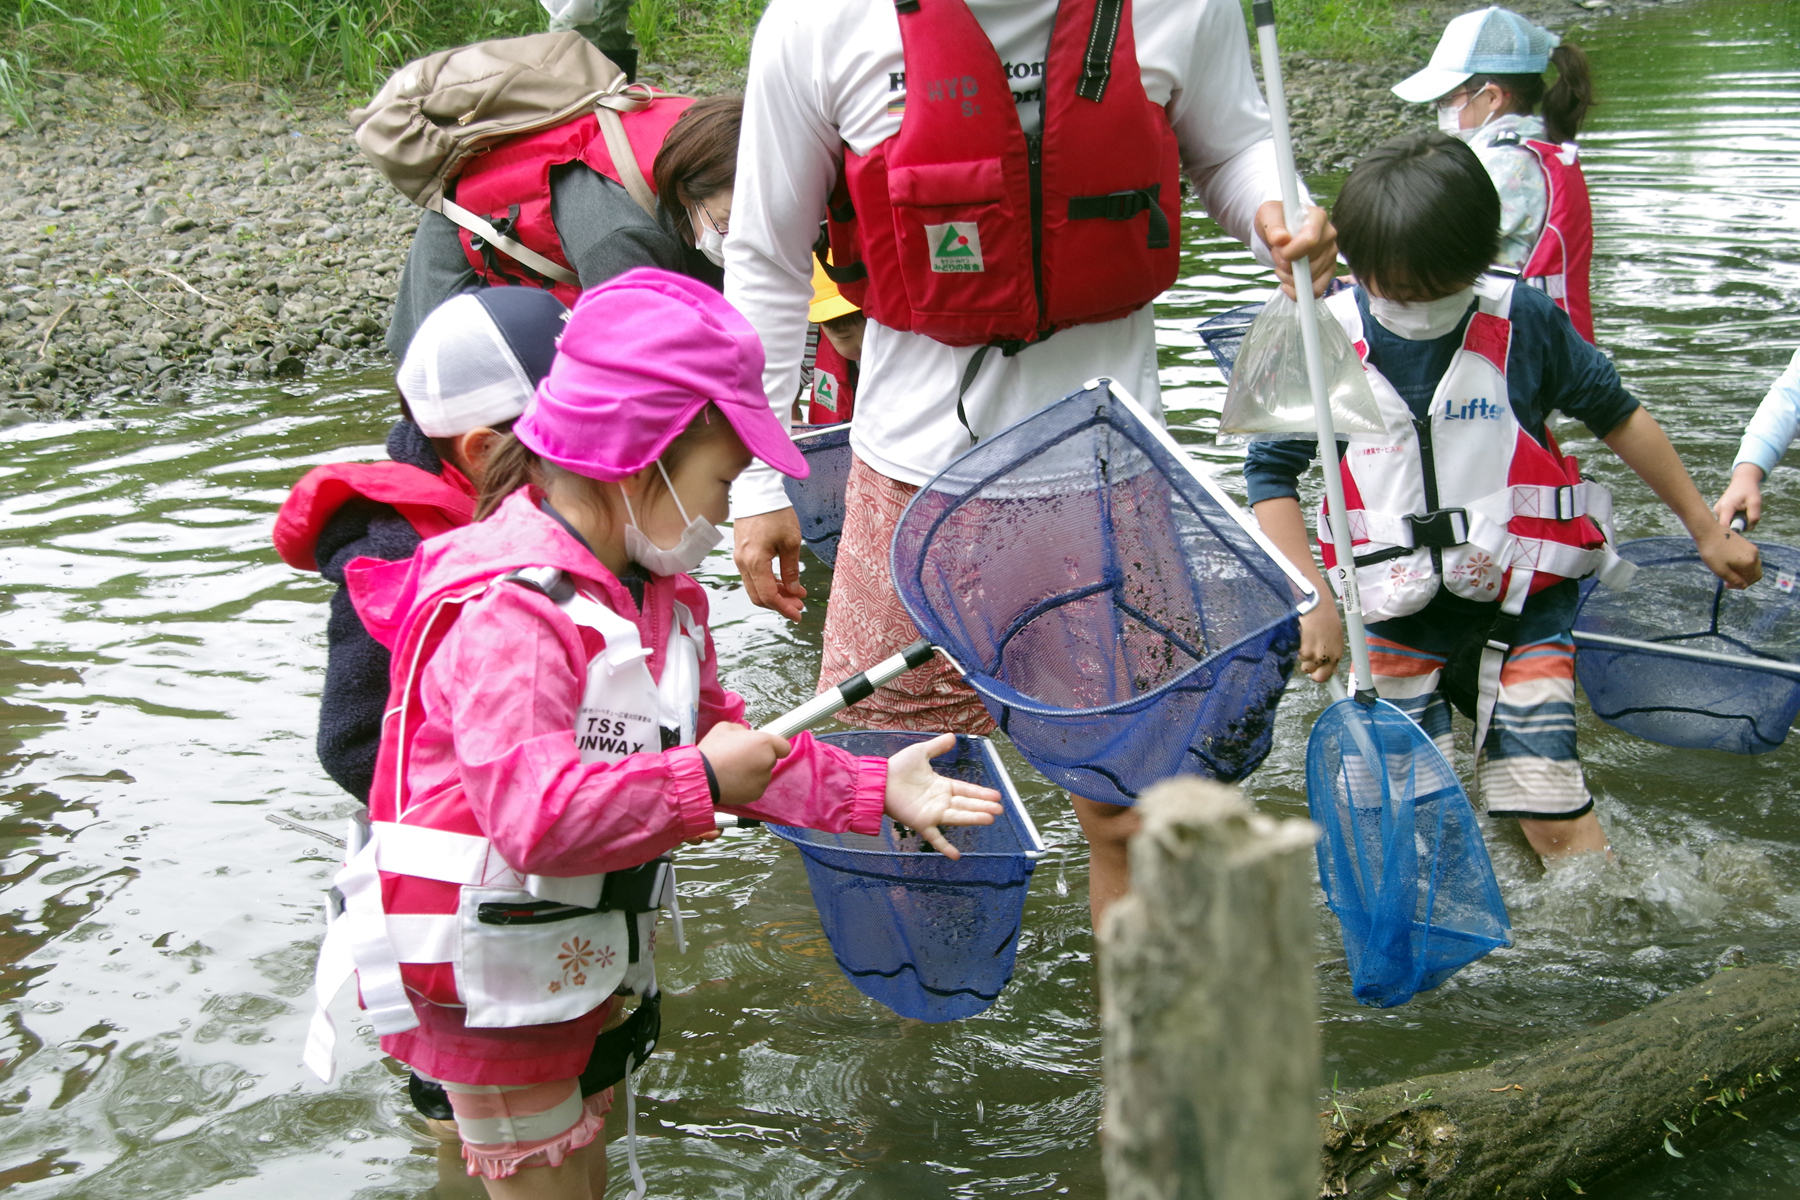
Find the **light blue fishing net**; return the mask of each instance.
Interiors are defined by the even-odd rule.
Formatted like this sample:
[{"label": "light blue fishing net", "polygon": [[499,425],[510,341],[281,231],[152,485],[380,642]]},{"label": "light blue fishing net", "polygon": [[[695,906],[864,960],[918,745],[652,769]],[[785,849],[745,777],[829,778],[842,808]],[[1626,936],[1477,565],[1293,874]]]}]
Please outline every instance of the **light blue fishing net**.
[{"label": "light blue fishing net", "polygon": [[[825,832],[775,825],[769,829],[799,847],[821,922],[840,968],[859,991],[903,1016],[936,1023],[972,1016],[990,1007],[1011,978],[1018,949],[1024,903],[1035,860],[1027,852],[1041,850],[990,742],[985,738],[961,736],[953,752],[932,761],[937,773],[1001,790],[1007,810],[991,825],[943,829],[963,857],[953,862],[884,817],[880,836]],[[858,755],[889,756],[934,734],[861,731],[826,735],[819,739]]]},{"label": "light blue fishing net", "polygon": [[1418,992],[1436,987],[1462,967],[1509,942],[1509,922],[1475,814],[1449,762],[1419,726],[1393,705],[1345,699],[1333,703],[1317,721],[1306,754],[1309,815],[1324,831],[1316,850],[1327,903],[1339,920],[1356,1000],[1380,1008],[1406,1003]]}]

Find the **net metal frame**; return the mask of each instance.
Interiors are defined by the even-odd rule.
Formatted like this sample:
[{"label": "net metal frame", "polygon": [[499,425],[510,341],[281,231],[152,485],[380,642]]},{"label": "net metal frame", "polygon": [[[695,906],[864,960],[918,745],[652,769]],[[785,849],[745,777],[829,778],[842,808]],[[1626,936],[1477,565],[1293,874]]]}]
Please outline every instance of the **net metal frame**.
[{"label": "net metal frame", "polygon": [[[767,828],[800,850],[815,904],[839,968],[857,990],[905,1017],[936,1023],[973,1016],[993,1004],[1012,977],[1023,928],[1023,913],[1032,873],[1047,849],[991,739],[961,734],[953,751],[931,761],[939,773],[999,790],[1004,810],[993,824],[939,828],[962,855],[954,862],[933,850],[916,832],[905,831],[883,816],[881,834],[833,833],[772,824]],[[820,741],[859,755],[891,756],[906,746],[932,739],[936,734],[901,731],[851,731],[821,735]]]},{"label": "net metal frame", "polygon": [[[1198,468],[1161,425],[1112,380],[1101,378],[980,443],[925,485],[910,503],[895,532],[892,568],[899,595],[920,631],[945,650],[1025,757],[1047,777],[1078,794],[1108,804],[1129,805],[1155,780],[1184,772],[1233,781],[1250,773],[1269,752],[1268,724],[1298,648],[1298,617],[1321,601],[1317,593],[1227,495]],[[1137,581],[1114,563],[1094,579],[1030,603],[996,630],[975,630],[976,622],[948,599],[943,565],[933,559],[945,540],[965,532],[945,527],[965,509],[997,497],[1052,503],[1059,485],[1081,485],[1110,469],[1107,459],[1016,483],[1023,468],[1095,427],[1105,427],[1116,455],[1142,461],[1135,475],[1120,466],[1120,479],[1092,489],[1098,513],[1108,522],[1121,490],[1137,479],[1169,487],[1166,498],[1144,501],[1147,508],[1161,502],[1173,527],[1179,509],[1193,525],[1170,531],[1168,548],[1183,556],[1184,601],[1202,630],[1201,645],[1120,597]],[[1114,644],[1126,644],[1116,614],[1123,613],[1166,643],[1167,656],[1184,655],[1187,663],[1146,687],[1130,681],[1131,694],[1101,703],[1072,705],[1046,701],[1008,680],[1008,654],[1016,638],[1048,613],[1096,597],[1108,598]],[[1202,533],[1216,544],[1215,558],[1235,566],[1271,616],[1232,630],[1233,612],[1211,607],[1187,557]],[[1255,690],[1261,710],[1248,704],[1233,714],[1242,726],[1206,733],[1206,695],[1216,688]],[[1155,729],[1159,709],[1177,701],[1196,714],[1187,734]],[[1147,745],[1156,762],[1135,763],[1132,755]],[[1129,646],[1106,661],[1109,667],[1132,658]]]}]

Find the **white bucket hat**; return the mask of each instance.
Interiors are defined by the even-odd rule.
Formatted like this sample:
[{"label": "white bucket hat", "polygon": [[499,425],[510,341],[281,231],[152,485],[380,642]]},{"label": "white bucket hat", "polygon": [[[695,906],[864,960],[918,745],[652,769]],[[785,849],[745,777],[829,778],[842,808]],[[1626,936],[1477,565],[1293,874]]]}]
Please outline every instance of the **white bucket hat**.
[{"label": "white bucket hat", "polygon": [[1542,74],[1549,66],[1551,52],[1560,42],[1559,36],[1506,9],[1496,6],[1460,15],[1449,22],[1427,66],[1390,89],[1405,102],[1422,103],[1437,100],[1477,74]]}]

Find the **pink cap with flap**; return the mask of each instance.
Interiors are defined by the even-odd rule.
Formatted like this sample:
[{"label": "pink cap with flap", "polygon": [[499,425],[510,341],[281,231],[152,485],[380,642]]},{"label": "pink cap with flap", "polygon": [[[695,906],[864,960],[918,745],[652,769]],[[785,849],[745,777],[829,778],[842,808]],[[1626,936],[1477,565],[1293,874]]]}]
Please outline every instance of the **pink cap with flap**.
[{"label": "pink cap with flap", "polygon": [[764,356],[760,340],[748,321],[715,290],[689,277],[657,268],[637,268],[583,293],[577,300],[559,342],[556,358],[514,431],[524,445],[555,465],[593,479],[616,481],[651,466],[709,402],[719,408],[751,454],[783,474],[802,479],[808,474],[807,462],[772,411],[762,386]]}]

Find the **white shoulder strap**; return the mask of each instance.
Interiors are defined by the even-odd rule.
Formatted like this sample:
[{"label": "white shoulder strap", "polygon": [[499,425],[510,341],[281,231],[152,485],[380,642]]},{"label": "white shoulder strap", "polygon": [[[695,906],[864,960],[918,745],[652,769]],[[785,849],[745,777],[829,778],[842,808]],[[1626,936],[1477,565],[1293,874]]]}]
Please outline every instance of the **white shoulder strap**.
[{"label": "white shoulder strap", "polygon": [[1474,286],[1480,311],[1504,319],[1509,319],[1511,301],[1516,280],[1508,276],[1492,273],[1486,273],[1479,277]]},{"label": "white shoulder strap", "polygon": [[619,113],[603,101],[596,108],[596,117],[619,180],[633,200],[655,221],[657,215],[655,198],[641,171]]}]

